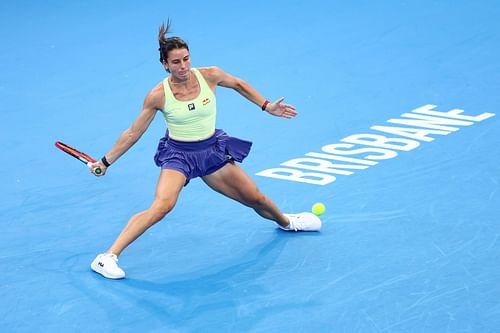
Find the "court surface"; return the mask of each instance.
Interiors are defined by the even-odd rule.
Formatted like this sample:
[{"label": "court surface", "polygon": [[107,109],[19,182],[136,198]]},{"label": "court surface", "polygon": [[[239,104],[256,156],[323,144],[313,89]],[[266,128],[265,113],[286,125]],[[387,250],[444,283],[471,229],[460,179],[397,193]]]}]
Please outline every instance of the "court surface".
[{"label": "court surface", "polygon": [[[0,332],[500,332],[500,147],[499,121],[500,95],[500,3],[496,1],[322,1],[186,2],[150,1],[145,4],[129,1],[5,1],[0,3],[0,124],[2,143],[0,263]],[[94,256],[108,248],[130,216],[150,205],[159,172],[152,159],[165,125],[159,114],[144,137],[101,178],[91,176],[85,166],[57,150],[52,143],[59,139],[100,158],[137,116],[146,93],[166,75],[158,61],[157,28],[168,17],[172,17],[174,33],[188,41],[194,67],[215,65],[249,82],[270,100],[283,96],[301,113],[291,121],[268,116],[232,90],[218,89],[218,126],[228,133],[254,142],[251,154],[242,165],[259,187],[286,212],[308,211],[314,202],[321,201],[327,205],[321,233],[285,233],[250,210],[210,190],[201,180],[194,180],[182,193],[174,212],[135,241],[119,259],[128,276],[122,281],[108,281],[88,269]],[[467,116],[445,129],[402,125],[390,121],[418,109]],[[376,147],[350,143],[353,138],[369,134],[408,140],[391,149],[346,155],[348,150]],[[330,181],[323,185],[261,175],[279,168],[318,173],[314,179]],[[337,147],[337,154],[322,151],[322,147]],[[356,160],[331,160],[332,155]]]}]

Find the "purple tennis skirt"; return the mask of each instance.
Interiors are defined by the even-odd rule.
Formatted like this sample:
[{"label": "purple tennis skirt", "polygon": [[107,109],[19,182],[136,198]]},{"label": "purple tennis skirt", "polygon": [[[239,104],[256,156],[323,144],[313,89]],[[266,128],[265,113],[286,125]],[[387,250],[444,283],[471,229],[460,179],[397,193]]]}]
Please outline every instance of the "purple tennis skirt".
[{"label": "purple tennis skirt", "polygon": [[218,170],[228,163],[233,161],[242,162],[245,157],[249,154],[252,142],[228,136],[223,130],[216,129],[214,135],[207,139],[196,142],[184,142],[174,140],[168,136],[168,130],[163,138],[160,139],[154,159],[156,165],[164,169],[169,169],[176,170],[182,173],[186,176],[186,186],[191,179],[208,175]]}]

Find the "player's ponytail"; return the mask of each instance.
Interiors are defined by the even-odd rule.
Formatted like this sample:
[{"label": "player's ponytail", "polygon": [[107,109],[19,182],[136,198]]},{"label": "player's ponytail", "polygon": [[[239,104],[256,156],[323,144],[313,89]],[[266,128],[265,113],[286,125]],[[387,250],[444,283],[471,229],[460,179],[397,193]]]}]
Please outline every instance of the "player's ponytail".
[{"label": "player's ponytail", "polygon": [[170,33],[171,23],[170,19],[168,19],[166,25],[163,22],[160,27],[158,36],[160,56],[160,62],[165,63],[167,60],[169,51],[176,49],[186,48],[189,52],[189,47],[185,41],[178,37],[167,37],[167,34]]}]

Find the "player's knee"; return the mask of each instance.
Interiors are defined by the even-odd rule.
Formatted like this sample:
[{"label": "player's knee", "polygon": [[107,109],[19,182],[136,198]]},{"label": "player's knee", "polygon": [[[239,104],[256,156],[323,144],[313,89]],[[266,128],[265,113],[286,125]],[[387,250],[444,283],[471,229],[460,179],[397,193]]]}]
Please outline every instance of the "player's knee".
[{"label": "player's knee", "polygon": [[155,201],[155,202],[149,210],[149,212],[151,215],[154,224],[155,223],[159,221],[165,217],[174,207],[175,205],[175,201]]},{"label": "player's knee", "polygon": [[161,220],[172,210],[164,209],[160,209],[156,208],[154,209],[150,209],[149,212],[151,217],[152,223],[153,224],[160,221]]}]

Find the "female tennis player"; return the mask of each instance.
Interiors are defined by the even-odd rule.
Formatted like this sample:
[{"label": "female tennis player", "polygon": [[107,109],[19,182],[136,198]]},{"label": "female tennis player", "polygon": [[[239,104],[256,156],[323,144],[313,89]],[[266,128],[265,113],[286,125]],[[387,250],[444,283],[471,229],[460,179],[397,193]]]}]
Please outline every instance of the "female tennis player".
[{"label": "female tennis player", "polygon": [[[166,37],[170,27],[170,20],[166,26],[162,24],[159,31],[160,61],[170,75],[152,89],[145,98],[142,110],[131,126],[122,133],[110,151],[103,156],[101,160],[91,165],[91,172],[98,176],[104,176],[108,167],[115,162],[131,147],[137,142],[149,126],[157,111],[161,112],[166,120],[167,128],[166,135],[160,140],[154,160],[161,169],[154,200],[149,208],[133,216],[112,245],[105,253],[99,254],[91,264],[91,269],[107,278],[114,279],[125,278],[125,273],[118,265],[118,257],[124,249],[153,225],[165,217],[174,207],[181,191],[193,178],[200,177],[212,189],[253,209],[262,217],[276,222],[281,229],[289,231],[318,231],[321,227],[321,220],[311,213],[283,214],[273,202],[260,191],[252,180],[235,162],[242,162],[249,152],[252,143],[230,136],[220,129],[216,129],[216,88],[219,86],[233,89],[271,115],[286,118],[293,118],[297,113],[294,106],[283,103],[284,98],[280,98],[272,103],[267,100],[245,81],[229,74],[216,67],[192,68],[189,47],[180,37]],[[103,170],[100,174],[95,173],[96,168]]]}]

